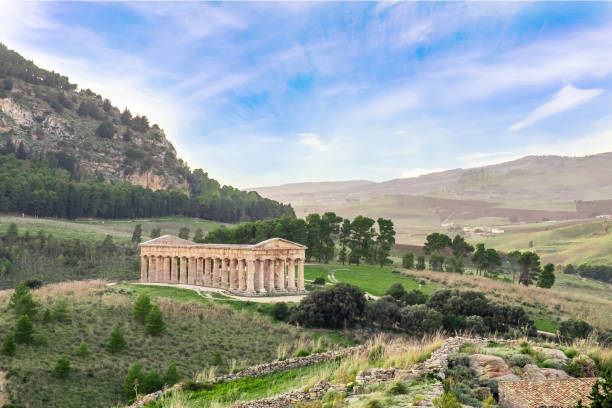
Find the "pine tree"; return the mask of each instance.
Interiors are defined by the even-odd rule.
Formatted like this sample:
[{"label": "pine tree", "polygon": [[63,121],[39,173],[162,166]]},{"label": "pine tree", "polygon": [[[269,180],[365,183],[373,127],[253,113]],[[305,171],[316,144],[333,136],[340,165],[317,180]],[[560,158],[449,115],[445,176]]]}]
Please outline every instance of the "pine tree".
[{"label": "pine tree", "polygon": [[151,310],[151,304],[150,299],[148,295],[143,293],[144,294],[140,294],[134,304],[134,308],[133,313],[135,319],[143,323],[145,323],[148,315]]},{"label": "pine tree", "polygon": [[57,377],[61,379],[65,379],[69,376],[71,369],[70,361],[67,356],[63,355],[61,355],[58,359],[55,368],[55,373]]},{"label": "pine tree", "polygon": [[157,335],[161,334],[161,332],[165,330],[166,326],[163,320],[163,316],[161,311],[157,305],[152,305],[151,309],[146,318],[146,327],[145,325],[146,332],[152,335]]},{"label": "pine tree", "polygon": [[150,238],[153,239],[157,238],[161,236],[161,228],[153,228],[151,232]]},{"label": "pine tree", "polygon": [[188,240],[189,238],[190,233],[190,229],[187,227],[183,227],[179,229],[178,237],[180,238]]},{"label": "pine tree", "polygon": [[23,281],[18,284],[10,298],[9,305],[14,311],[17,316],[26,315],[29,317],[33,317],[37,311],[38,305],[33,299],[30,290],[24,281]]},{"label": "pine tree", "polygon": [[0,353],[3,355],[8,356],[12,356],[15,354],[16,348],[16,342],[14,332],[10,331],[4,336],[2,344],[0,348]]},{"label": "pine tree", "polygon": [[84,342],[81,342],[75,353],[77,356],[82,357],[88,356],[90,352],[89,351],[88,344]]},{"label": "pine tree", "polygon": [[43,319],[42,320],[44,324],[47,324],[51,322],[52,320],[52,314],[50,310],[51,309],[46,309],[43,315]]},{"label": "pine tree", "polygon": [[180,381],[180,376],[178,372],[175,364],[170,364],[167,369],[164,375],[163,379],[166,386],[171,386],[175,384]]},{"label": "pine tree", "polygon": [[18,318],[16,324],[14,333],[16,342],[21,344],[24,343],[32,343],[33,339],[33,326],[31,321],[28,315],[24,314]]},{"label": "pine tree", "polygon": [[112,331],[109,339],[106,345],[107,350],[112,353],[116,353],[121,351],[126,347],[126,343],[122,329],[117,325]]},{"label": "pine tree", "polygon": [[203,239],[204,236],[203,231],[201,228],[199,228],[195,231],[193,240],[196,242]]},{"label": "pine tree", "polygon": [[134,229],[133,231],[132,238],[131,237],[132,242],[137,244],[141,242],[142,234],[142,226],[141,224],[137,224]]},{"label": "pine tree", "polygon": [[129,368],[124,381],[123,388],[124,392],[128,397],[132,397],[136,396],[138,388],[143,384],[144,378],[140,364],[134,363]]}]

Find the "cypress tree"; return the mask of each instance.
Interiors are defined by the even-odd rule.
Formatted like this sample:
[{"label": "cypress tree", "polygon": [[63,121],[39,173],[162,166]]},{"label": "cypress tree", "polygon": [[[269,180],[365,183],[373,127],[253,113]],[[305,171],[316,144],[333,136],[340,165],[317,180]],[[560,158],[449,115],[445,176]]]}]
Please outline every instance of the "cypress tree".
[{"label": "cypress tree", "polygon": [[137,244],[141,242],[142,234],[142,226],[141,224],[137,224],[134,229],[131,240],[132,240],[132,242]]},{"label": "cypress tree", "polygon": [[163,331],[164,331],[166,326],[163,320],[163,316],[161,311],[157,305],[153,305],[149,313],[146,318],[146,327],[145,325],[146,332],[152,335],[159,335]]}]

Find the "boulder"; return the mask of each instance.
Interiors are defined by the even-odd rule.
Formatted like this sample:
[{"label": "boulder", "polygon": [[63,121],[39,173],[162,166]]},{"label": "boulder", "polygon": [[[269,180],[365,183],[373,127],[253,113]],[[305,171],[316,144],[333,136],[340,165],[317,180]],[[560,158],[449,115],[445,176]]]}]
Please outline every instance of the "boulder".
[{"label": "boulder", "polygon": [[469,356],[469,367],[474,370],[481,380],[492,379],[499,377],[506,376],[512,373],[506,363],[502,358],[495,356],[479,354],[474,354]]},{"label": "boulder", "polygon": [[564,371],[556,369],[548,368],[540,368],[533,364],[528,364],[523,368],[521,378],[524,380],[553,380],[564,379],[571,378]]},{"label": "boulder", "polygon": [[562,350],[555,349],[551,348],[538,347],[534,347],[533,350],[540,354],[545,360],[547,359],[558,360],[562,362],[563,362],[568,359],[567,358],[567,357]]}]

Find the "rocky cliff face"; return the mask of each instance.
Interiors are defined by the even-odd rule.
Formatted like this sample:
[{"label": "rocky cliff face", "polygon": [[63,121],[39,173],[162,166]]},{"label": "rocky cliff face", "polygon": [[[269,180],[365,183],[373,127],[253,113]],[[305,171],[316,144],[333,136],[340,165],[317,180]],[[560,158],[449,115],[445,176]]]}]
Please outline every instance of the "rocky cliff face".
[{"label": "rocky cliff face", "polygon": [[140,118],[129,118],[106,100],[90,91],[59,90],[53,87],[25,82],[18,78],[11,78],[11,87],[0,85],[0,149],[11,144],[16,149],[22,144],[28,158],[44,158],[50,153],[60,153],[71,159],[82,174],[111,181],[126,181],[154,189],[173,189],[186,190],[187,167],[176,155],[176,151],[163,132],[157,125],[150,126]]}]

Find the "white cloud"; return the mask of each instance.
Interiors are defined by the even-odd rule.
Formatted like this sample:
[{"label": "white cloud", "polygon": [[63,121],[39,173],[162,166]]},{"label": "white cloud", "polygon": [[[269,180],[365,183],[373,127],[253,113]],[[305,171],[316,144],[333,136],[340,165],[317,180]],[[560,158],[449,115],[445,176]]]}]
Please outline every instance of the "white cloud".
[{"label": "white cloud", "polygon": [[310,149],[320,151],[324,151],[328,149],[328,147],[320,138],[317,134],[313,133],[301,133],[297,135],[300,137],[298,143],[299,145],[310,148]]},{"label": "white cloud", "polygon": [[600,95],[604,91],[601,89],[580,89],[573,87],[570,83],[560,90],[548,101],[538,107],[530,113],[522,120],[510,126],[509,130],[516,131],[532,125],[538,121],[548,117],[576,107],[583,104]]}]

